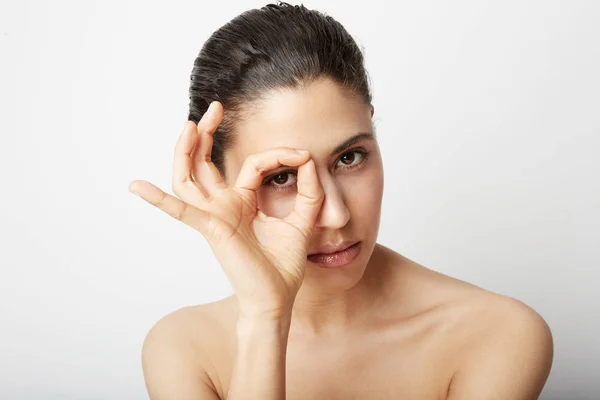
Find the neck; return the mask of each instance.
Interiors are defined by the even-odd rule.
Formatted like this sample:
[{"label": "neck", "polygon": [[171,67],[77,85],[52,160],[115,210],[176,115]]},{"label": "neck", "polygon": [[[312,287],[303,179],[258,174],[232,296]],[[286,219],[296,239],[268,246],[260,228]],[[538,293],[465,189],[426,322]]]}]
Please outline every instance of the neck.
[{"label": "neck", "polygon": [[292,314],[292,330],[304,335],[320,335],[333,334],[347,329],[356,322],[363,319],[369,315],[373,315],[372,310],[380,304],[386,293],[385,284],[390,281],[387,276],[393,269],[388,266],[388,260],[383,256],[380,245],[376,244],[370,259],[360,280],[353,287],[327,291],[318,286],[318,282],[314,285],[303,285],[297,295],[294,304]]}]

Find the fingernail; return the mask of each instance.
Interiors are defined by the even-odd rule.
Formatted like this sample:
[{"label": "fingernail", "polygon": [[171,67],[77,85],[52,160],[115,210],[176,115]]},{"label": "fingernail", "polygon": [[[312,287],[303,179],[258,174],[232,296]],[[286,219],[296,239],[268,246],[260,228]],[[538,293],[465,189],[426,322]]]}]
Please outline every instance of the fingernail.
[{"label": "fingernail", "polygon": [[308,151],[306,150],[300,150],[296,149],[295,151],[300,154],[303,155],[309,154],[308,153]]}]

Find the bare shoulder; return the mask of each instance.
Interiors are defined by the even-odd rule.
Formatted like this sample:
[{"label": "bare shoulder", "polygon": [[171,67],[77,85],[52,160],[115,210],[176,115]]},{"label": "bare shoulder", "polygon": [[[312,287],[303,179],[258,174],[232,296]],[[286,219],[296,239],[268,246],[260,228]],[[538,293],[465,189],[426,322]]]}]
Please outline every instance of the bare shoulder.
[{"label": "bare shoulder", "polygon": [[424,303],[426,309],[433,309],[442,331],[444,339],[453,350],[453,374],[450,385],[448,399],[462,398],[511,399],[534,399],[538,397],[550,373],[553,357],[553,339],[549,325],[537,311],[520,300],[484,289],[475,285],[435,271],[404,258],[407,272],[406,281],[418,286],[419,290],[414,292],[413,297]]},{"label": "bare shoulder", "polygon": [[225,333],[232,330],[227,328],[231,298],[227,298],[219,301],[201,305],[185,307],[164,316],[151,328],[146,337],[142,349],[142,363],[145,382],[151,399],[199,398],[217,399],[220,391],[219,383],[213,381],[217,360],[214,355],[226,348]]},{"label": "bare shoulder", "polygon": [[553,337],[549,326],[542,316],[529,306],[516,299],[505,296],[490,295],[469,316],[466,323],[471,323],[474,328],[464,339],[457,369],[452,379],[448,399],[471,398],[502,399],[537,399],[543,389],[551,370],[553,359]]},{"label": "bare shoulder", "polygon": [[442,311],[448,317],[452,316],[461,322],[477,322],[469,325],[474,328],[467,331],[471,339],[478,335],[487,335],[491,330],[503,332],[512,324],[526,324],[548,334],[549,328],[545,320],[533,308],[521,301],[512,297],[493,292],[468,282],[439,272],[417,263],[387,248],[381,246],[388,256],[395,259],[394,263],[401,266],[399,275],[395,281],[401,282],[398,287],[399,291],[408,295],[409,299],[402,299],[415,305],[415,309],[434,309]]}]

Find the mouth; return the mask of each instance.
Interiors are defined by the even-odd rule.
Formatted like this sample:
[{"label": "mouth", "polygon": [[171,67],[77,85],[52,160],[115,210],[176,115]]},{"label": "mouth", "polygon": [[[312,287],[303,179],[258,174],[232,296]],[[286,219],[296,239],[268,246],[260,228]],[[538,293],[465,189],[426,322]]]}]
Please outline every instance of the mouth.
[{"label": "mouth", "polygon": [[357,257],[360,252],[361,242],[359,241],[340,250],[328,253],[316,253],[308,255],[308,260],[317,265],[324,268],[333,268],[347,265],[353,262]]}]

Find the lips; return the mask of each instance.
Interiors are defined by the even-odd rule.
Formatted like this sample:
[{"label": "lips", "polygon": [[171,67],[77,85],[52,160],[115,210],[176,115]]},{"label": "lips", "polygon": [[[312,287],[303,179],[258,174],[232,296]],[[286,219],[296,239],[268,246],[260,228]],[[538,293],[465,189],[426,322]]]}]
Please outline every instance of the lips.
[{"label": "lips", "polygon": [[344,241],[337,244],[328,244],[321,246],[317,251],[307,254],[311,256],[333,254],[345,250],[351,246],[357,243],[357,241]]},{"label": "lips", "polygon": [[339,251],[331,253],[320,253],[308,255],[307,259],[315,265],[324,268],[336,268],[351,265],[358,256],[361,250],[361,241],[344,248],[345,244],[328,248],[340,248]]}]

